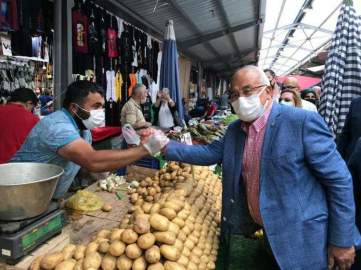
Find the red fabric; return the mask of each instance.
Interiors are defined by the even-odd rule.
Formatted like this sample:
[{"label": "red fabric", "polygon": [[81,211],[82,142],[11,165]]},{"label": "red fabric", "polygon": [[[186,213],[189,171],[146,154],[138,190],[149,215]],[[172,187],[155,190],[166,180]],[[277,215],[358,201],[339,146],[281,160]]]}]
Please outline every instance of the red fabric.
[{"label": "red fabric", "polygon": [[213,111],[216,111],[217,110],[215,105],[212,104],[210,107],[206,107],[207,115],[211,115]]},{"label": "red fabric", "polygon": [[260,171],[260,166],[261,156],[263,145],[264,137],[268,120],[273,104],[273,102],[262,115],[256,121],[249,125],[244,122],[242,124],[242,128],[247,134],[243,156],[242,165],[242,178],[244,186],[247,196],[247,200],[250,213],[255,222],[261,226],[263,226],[263,224],[260,212],[259,201],[259,193]]},{"label": "red fabric", "polygon": [[277,80],[278,82],[282,83],[285,79],[289,77],[293,77],[297,79],[299,84],[300,88],[301,91],[311,87],[321,82],[322,80],[323,79],[310,77],[295,75],[291,75],[293,76],[278,77]]},{"label": "red fabric", "polygon": [[92,137],[92,141],[95,142],[105,139],[111,136],[119,136],[121,133],[121,127],[103,127],[93,130],[91,130]]},{"label": "red fabric", "polygon": [[117,57],[117,47],[116,42],[117,36],[115,30],[111,29],[108,29],[107,36],[108,55],[108,57]]},{"label": "red fabric", "polygon": [[29,112],[21,105],[13,104],[7,105],[0,105],[0,164],[8,162],[15,154],[20,148],[30,132],[39,120],[36,116]]},{"label": "red fabric", "polygon": [[83,13],[78,11],[79,10],[76,10],[72,12],[73,37],[73,47],[75,52],[80,53],[88,53],[87,35],[89,31],[89,27],[88,20],[87,16]]},{"label": "red fabric", "polygon": [[[19,30],[18,17],[18,13],[17,4],[16,0],[0,0],[0,7],[3,2],[8,4],[8,9],[7,18],[4,18],[1,16],[1,21],[6,22],[8,23],[10,28],[15,30]],[[2,11],[1,14],[2,16]],[[1,7],[0,9],[1,11]]]}]

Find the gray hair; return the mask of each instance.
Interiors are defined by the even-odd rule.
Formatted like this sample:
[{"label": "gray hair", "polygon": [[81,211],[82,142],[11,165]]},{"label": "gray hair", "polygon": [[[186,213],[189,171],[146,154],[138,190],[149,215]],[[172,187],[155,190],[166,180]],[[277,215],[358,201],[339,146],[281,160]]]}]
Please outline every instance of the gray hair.
[{"label": "gray hair", "polygon": [[144,86],[146,85],[139,83],[138,83],[133,87],[132,96],[134,97],[139,96],[137,95],[141,94],[142,90],[147,88]]},{"label": "gray hair", "polygon": [[267,76],[264,71],[260,68],[256,66],[250,65],[246,65],[235,72],[234,77],[240,73],[241,72],[245,70],[252,70],[257,72],[258,73],[261,84],[264,85],[270,86],[270,82]]},{"label": "gray hair", "polygon": [[163,88],[162,91],[167,94],[170,94],[170,92],[169,88]]}]

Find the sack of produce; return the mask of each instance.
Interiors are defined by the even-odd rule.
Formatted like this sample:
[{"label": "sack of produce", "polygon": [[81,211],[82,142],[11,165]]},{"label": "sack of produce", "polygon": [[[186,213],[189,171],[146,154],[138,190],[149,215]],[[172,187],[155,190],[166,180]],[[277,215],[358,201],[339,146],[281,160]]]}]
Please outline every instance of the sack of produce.
[{"label": "sack of produce", "polygon": [[67,203],[67,207],[68,207],[75,210],[86,211],[96,211],[102,208],[103,204],[96,195],[86,190],[79,190],[76,194],[69,199]]}]

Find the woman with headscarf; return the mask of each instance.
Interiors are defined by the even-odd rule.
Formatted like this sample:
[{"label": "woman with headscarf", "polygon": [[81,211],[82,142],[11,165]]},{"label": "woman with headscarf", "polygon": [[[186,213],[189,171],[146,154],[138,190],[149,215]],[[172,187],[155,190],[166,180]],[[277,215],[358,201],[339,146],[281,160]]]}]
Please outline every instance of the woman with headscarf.
[{"label": "woman with headscarf", "polygon": [[318,107],[318,103],[316,91],[313,89],[309,88],[304,90],[301,92],[301,98],[312,103],[313,104],[317,107]]},{"label": "woman with headscarf", "polygon": [[175,126],[174,115],[177,110],[176,108],[176,104],[170,97],[170,92],[168,88],[164,88],[158,92],[158,97],[156,102],[154,103],[152,108],[154,112],[154,120],[153,124],[159,127],[164,128],[171,128]]}]

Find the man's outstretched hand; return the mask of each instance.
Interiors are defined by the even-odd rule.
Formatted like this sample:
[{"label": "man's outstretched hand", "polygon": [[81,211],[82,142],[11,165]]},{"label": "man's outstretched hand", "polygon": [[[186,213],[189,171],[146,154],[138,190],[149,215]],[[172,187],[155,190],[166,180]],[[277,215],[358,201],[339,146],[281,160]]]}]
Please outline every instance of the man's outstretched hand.
[{"label": "man's outstretched hand", "polygon": [[328,268],[332,270],[335,264],[337,265],[339,270],[349,270],[354,262],[355,256],[355,249],[352,245],[352,247],[340,247],[329,243],[328,248]]},{"label": "man's outstretched hand", "polygon": [[151,155],[154,155],[166,147],[169,142],[169,140],[164,134],[162,131],[153,129],[148,129],[143,131],[142,130],[141,139],[141,145],[143,145]]}]

